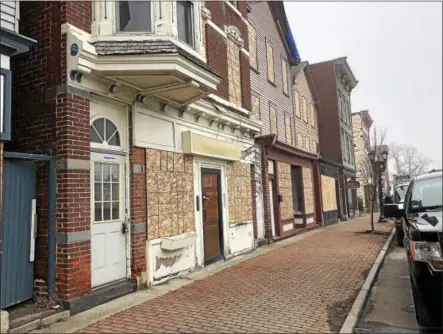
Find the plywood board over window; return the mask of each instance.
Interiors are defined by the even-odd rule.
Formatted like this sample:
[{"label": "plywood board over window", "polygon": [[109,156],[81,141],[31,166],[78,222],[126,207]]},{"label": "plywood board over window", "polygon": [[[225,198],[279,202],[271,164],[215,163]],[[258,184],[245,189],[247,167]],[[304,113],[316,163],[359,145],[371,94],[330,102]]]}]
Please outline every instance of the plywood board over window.
[{"label": "plywood board over window", "polygon": [[292,119],[289,115],[285,113],[285,124],[286,138],[286,142],[291,145],[292,145]]},{"label": "plywood board over window", "polygon": [[275,105],[271,103],[269,104],[270,122],[270,129],[272,134],[276,134],[278,133],[277,124],[277,109]]},{"label": "plywood board over window", "polygon": [[310,107],[310,112],[311,118],[310,116],[311,126],[315,128],[315,124],[316,122],[315,117],[316,113],[315,112],[315,108],[314,104],[311,104]]},{"label": "plywood board over window", "polygon": [[270,82],[275,84],[275,77],[274,58],[274,52],[273,47],[271,43],[267,38],[266,41],[266,48],[267,68],[267,73],[268,79]]},{"label": "plywood board over window", "polygon": [[250,67],[256,70],[258,69],[257,54],[257,41],[256,30],[252,23],[249,23],[248,26],[249,49],[249,53]]},{"label": "plywood board over window", "polygon": [[294,90],[294,108],[296,117],[301,118],[300,105],[300,100],[298,91]]},{"label": "plywood board over window", "polygon": [[323,210],[324,212],[333,211],[337,210],[336,189],[336,186],[335,179],[324,175],[321,176],[321,177]]},{"label": "plywood board over window", "polygon": [[252,92],[251,97],[251,113],[252,113],[251,117],[252,117],[255,119],[261,119],[260,108],[260,98],[258,94],[254,92]]},{"label": "plywood board over window", "polygon": [[292,190],[291,169],[291,165],[281,162],[277,162],[278,170],[278,175],[279,192],[283,200],[280,204],[280,209],[281,219],[284,220],[293,219],[293,207]]},{"label": "plywood board over window", "polygon": [[240,53],[239,55],[240,50],[237,44],[228,38],[227,40],[228,46],[228,70],[229,92],[229,98],[232,103],[238,107],[242,107],[241,85],[240,62]]},{"label": "plywood board over window", "polygon": [[302,100],[302,109],[303,119],[306,123],[308,122],[307,107],[307,103],[306,98],[303,97]]},{"label": "plywood board over window", "polygon": [[288,95],[288,68],[286,59],[282,58],[284,57],[282,55],[281,62],[282,77],[283,93],[287,95]]},{"label": "plywood board over window", "polygon": [[299,133],[297,133],[296,136],[296,146],[299,148],[301,148],[303,144],[303,138],[301,134]]}]

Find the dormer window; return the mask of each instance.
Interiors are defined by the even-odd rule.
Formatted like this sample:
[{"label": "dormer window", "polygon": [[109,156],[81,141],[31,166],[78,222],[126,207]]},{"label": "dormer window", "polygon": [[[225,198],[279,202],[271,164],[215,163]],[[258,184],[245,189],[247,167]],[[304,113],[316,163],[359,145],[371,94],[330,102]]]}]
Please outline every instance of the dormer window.
[{"label": "dormer window", "polygon": [[152,7],[151,1],[119,1],[115,3],[116,17],[116,28],[118,32],[152,32],[152,21],[151,17]]},{"label": "dormer window", "polygon": [[194,47],[193,22],[194,22],[193,17],[193,5],[191,1],[177,1],[177,20],[178,38],[185,43],[193,47]]}]

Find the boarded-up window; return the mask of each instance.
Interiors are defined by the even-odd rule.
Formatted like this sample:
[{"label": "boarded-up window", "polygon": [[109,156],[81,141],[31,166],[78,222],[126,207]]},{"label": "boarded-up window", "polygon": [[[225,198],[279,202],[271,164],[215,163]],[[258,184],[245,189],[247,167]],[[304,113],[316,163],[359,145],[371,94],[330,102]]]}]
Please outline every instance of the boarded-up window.
[{"label": "boarded-up window", "polygon": [[301,134],[299,133],[297,133],[296,136],[296,145],[298,148],[302,148],[303,142],[303,138]]},{"label": "boarded-up window", "polygon": [[299,94],[295,89],[294,92],[294,103],[295,115],[299,118],[301,118],[300,107],[300,101]]},{"label": "boarded-up window", "polygon": [[310,112],[311,118],[310,116],[311,126],[315,128],[315,122],[316,124],[315,118],[316,114],[315,111],[315,107],[312,103],[310,106]]},{"label": "boarded-up window", "polygon": [[271,104],[269,105],[270,119],[270,129],[272,134],[277,134],[277,110],[275,106],[276,105]]},{"label": "boarded-up window", "polygon": [[267,71],[268,79],[271,83],[275,83],[275,75],[274,62],[274,58],[273,47],[268,39],[266,39],[266,45],[267,65]]},{"label": "boarded-up window", "polygon": [[232,40],[228,38],[228,70],[229,92],[229,98],[232,103],[238,107],[241,107],[242,104],[241,89],[240,60],[239,47]]},{"label": "boarded-up window", "polygon": [[258,66],[257,59],[257,42],[256,31],[255,27],[250,24],[249,22],[248,27],[249,47],[249,54],[250,66],[253,68],[257,70]]},{"label": "boarded-up window", "polygon": [[282,78],[283,92],[284,94],[288,94],[288,69],[287,62],[282,56],[281,62]]},{"label": "boarded-up window", "polygon": [[307,124],[308,120],[308,116],[307,113],[308,113],[307,106],[307,102],[305,98],[303,96],[302,101],[302,109],[303,119]]},{"label": "boarded-up window", "polygon": [[260,108],[260,99],[258,95],[254,93],[252,93],[251,96],[251,109],[252,115],[254,119],[261,119]]},{"label": "boarded-up window", "polygon": [[285,124],[286,138],[286,142],[291,145],[292,145],[292,120],[290,116],[285,113]]},{"label": "boarded-up window", "polygon": [[311,139],[310,142],[310,152],[315,153],[316,153],[316,145],[315,141]]}]

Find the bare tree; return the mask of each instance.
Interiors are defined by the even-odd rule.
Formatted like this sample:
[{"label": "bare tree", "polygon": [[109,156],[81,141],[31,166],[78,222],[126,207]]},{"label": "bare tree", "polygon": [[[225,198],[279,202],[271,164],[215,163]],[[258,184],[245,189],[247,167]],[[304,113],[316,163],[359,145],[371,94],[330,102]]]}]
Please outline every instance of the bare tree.
[{"label": "bare tree", "polygon": [[390,149],[390,160],[392,163],[395,175],[400,176],[409,175],[410,177],[414,177],[422,174],[426,172],[429,168],[432,162],[429,158],[425,157],[415,146],[409,145],[392,143],[389,147]]},{"label": "bare tree", "polygon": [[[381,160],[381,154],[388,146],[385,144],[387,132],[385,128],[378,129],[375,125],[372,129],[371,138],[371,147],[370,149],[374,151],[375,160]],[[371,216],[370,220],[371,226],[371,231],[374,232],[374,209],[376,201],[377,194],[379,190],[379,184],[377,181],[380,176],[380,169],[374,164],[370,169],[371,176],[368,177],[370,181],[372,178],[372,182],[369,195]]]}]

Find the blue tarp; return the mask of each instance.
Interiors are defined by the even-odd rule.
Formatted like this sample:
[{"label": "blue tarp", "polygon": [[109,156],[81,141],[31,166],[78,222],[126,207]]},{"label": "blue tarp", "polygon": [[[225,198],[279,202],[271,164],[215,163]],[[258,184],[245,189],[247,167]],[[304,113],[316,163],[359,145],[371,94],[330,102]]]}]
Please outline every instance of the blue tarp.
[{"label": "blue tarp", "polygon": [[294,38],[291,31],[290,26],[286,34],[286,38],[292,57],[295,59],[297,63],[301,62],[301,58],[298,51]]}]

